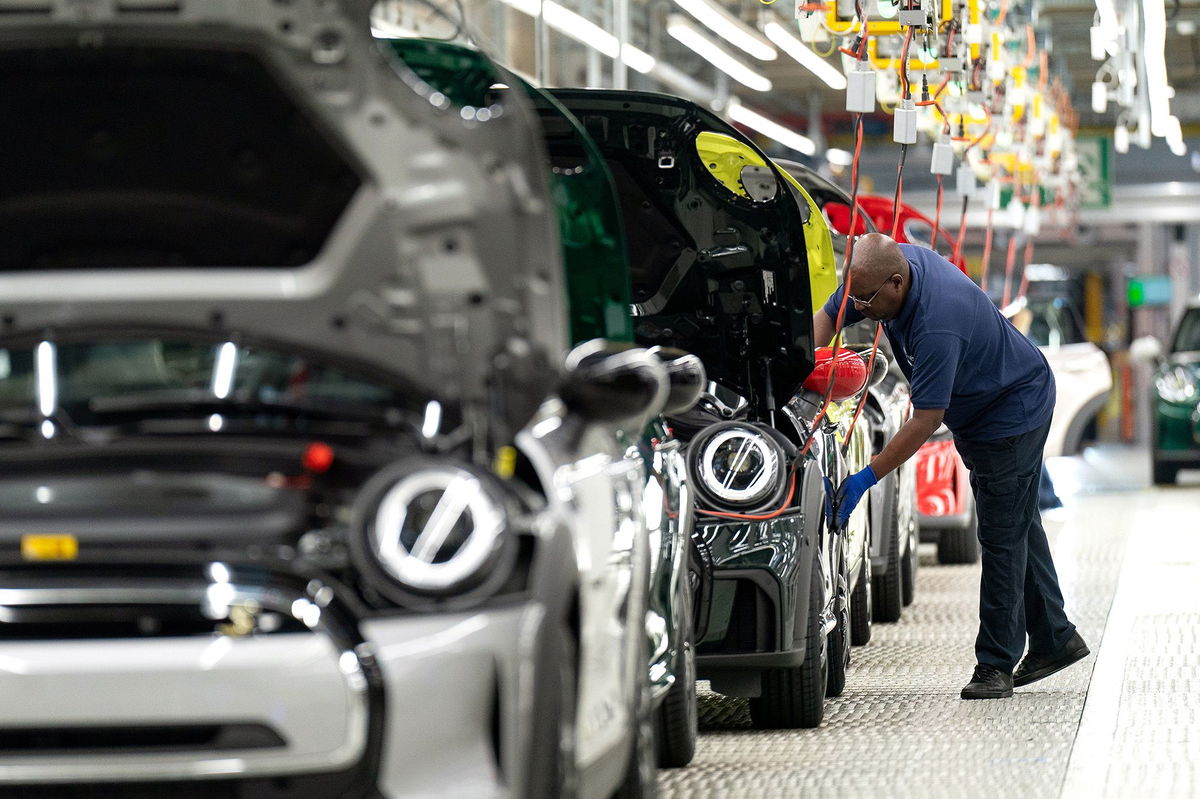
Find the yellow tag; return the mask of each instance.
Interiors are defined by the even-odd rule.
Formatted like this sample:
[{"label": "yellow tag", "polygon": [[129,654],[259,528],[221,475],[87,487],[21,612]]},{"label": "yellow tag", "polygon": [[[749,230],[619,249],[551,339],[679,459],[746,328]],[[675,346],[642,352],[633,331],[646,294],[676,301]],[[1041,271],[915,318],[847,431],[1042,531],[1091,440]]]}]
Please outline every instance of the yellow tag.
[{"label": "yellow tag", "polygon": [[32,534],[22,535],[21,546],[22,557],[27,560],[75,560],[78,554],[78,539],[72,535]]},{"label": "yellow tag", "polygon": [[511,446],[500,446],[494,459],[493,470],[501,479],[507,480],[511,478],[515,472],[517,457],[517,452],[515,448]]}]

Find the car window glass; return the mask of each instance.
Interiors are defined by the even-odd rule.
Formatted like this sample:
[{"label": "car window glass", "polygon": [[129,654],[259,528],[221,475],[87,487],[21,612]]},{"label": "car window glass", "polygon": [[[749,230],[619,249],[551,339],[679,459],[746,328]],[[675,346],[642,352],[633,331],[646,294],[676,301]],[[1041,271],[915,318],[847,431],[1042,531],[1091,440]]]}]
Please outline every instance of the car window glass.
[{"label": "car window glass", "polygon": [[371,409],[382,415],[388,408],[418,410],[418,401],[399,388],[304,357],[273,349],[166,338],[53,344],[52,375],[43,375],[37,352],[44,344],[10,348],[3,353],[9,368],[0,372],[0,414],[23,413],[43,405],[47,385],[52,385],[56,404],[77,425],[108,424],[117,413],[150,413],[169,406],[174,417],[207,417],[213,409],[209,402],[228,401],[232,413],[239,404],[247,410],[271,403],[317,407],[335,417],[340,409]]},{"label": "car window glass", "polygon": [[1181,320],[1172,348],[1172,352],[1200,351],[1200,309],[1190,309]]}]

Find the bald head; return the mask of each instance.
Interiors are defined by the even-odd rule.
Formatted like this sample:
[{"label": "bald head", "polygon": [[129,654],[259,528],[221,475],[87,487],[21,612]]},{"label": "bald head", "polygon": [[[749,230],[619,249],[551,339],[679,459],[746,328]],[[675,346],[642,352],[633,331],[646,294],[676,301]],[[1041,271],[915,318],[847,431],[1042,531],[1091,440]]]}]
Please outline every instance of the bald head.
[{"label": "bald head", "polygon": [[851,280],[855,286],[877,286],[894,274],[900,274],[906,285],[909,278],[909,263],[898,245],[892,238],[880,233],[868,233],[854,242],[851,269]]},{"label": "bald head", "polygon": [[895,318],[903,306],[911,284],[910,265],[899,245],[889,237],[878,233],[870,233],[854,241],[850,272],[851,294],[855,299],[855,308],[868,318],[878,321],[886,321]]}]

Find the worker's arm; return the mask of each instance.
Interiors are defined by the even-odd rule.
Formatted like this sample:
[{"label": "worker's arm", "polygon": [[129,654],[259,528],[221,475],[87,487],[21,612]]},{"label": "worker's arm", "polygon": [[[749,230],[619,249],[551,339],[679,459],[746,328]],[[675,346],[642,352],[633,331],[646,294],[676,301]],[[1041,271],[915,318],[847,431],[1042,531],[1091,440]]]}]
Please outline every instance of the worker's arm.
[{"label": "worker's arm", "polygon": [[813,336],[814,346],[818,348],[829,345],[834,335],[834,319],[830,317],[824,308],[820,308],[814,313],[813,322]]},{"label": "worker's arm", "polygon": [[915,409],[911,418],[903,424],[897,433],[871,461],[871,468],[877,479],[881,479],[913,456],[917,451],[933,434],[941,424],[944,416],[944,409]]}]

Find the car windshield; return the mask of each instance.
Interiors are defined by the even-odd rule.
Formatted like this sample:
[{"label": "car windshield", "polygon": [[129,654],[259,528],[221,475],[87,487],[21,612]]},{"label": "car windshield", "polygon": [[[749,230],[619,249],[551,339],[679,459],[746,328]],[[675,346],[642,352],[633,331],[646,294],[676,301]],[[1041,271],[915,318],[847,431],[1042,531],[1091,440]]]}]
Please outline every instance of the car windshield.
[{"label": "car windshield", "polygon": [[58,428],[112,427],[145,433],[242,432],[287,434],[322,427],[352,433],[410,420],[423,409],[411,392],[306,357],[270,348],[225,342],[202,342],[180,337],[92,340],[82,343],[37,343],[0,349],[0,429],[10,440],[31,429],[49,439]]},{"label": "car windshield", "polygon": [[1027,336],[1037,345],[1053,347],[1082,343],[1087,341],[1081,321],[1073,304],[1065,298],[1060,297],[1049,300],[1031,301],[1028,307],[1031,315]]},{"label": "car windshield", "polygon": [[1200,308],[1194,308],[1186,312],[1179,325],[1172,347],[1172,352],[1185,352],[1200,351]]}]

